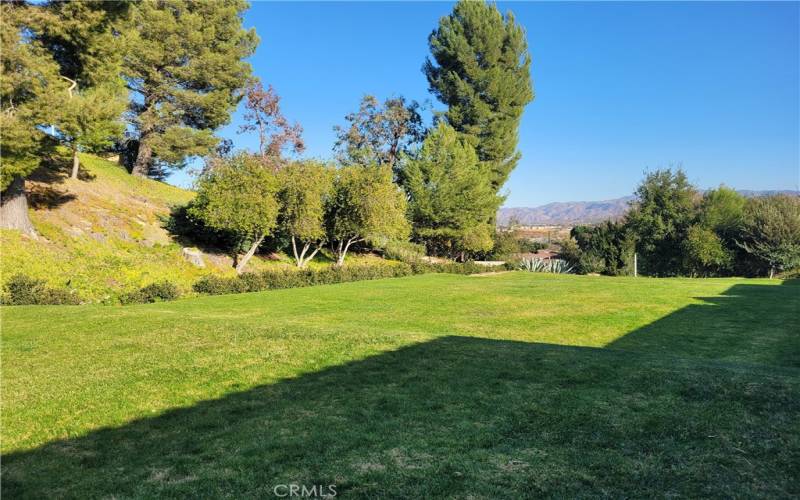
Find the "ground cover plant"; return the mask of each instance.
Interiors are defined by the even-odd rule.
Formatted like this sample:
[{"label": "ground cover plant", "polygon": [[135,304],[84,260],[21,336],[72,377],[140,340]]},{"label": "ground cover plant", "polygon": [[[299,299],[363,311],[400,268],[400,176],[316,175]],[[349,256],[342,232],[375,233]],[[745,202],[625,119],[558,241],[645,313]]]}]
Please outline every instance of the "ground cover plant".
[{"label": "ground cover plant", "polygon": [[800,494],[796,479],[800,454],[800,283],[775,280],[614,278],[514,272],[480,276],[436,274],[122,307],[8,307],[3,309],[3,494],[16,498],[37,497],[272,496],[276,484],[334,484],[340,496],[521,498],[527,496],[581,496],[789,497]]}]

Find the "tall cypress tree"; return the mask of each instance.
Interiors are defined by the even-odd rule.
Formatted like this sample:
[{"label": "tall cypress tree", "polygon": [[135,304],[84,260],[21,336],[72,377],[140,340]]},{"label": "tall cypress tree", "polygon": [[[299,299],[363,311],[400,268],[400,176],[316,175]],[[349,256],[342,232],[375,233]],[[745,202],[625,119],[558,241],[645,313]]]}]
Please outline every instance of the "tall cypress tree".
[{"label": "tall cypress tree", "polygon": [[153,168],[180,167],[188,156],[207,154],[217,143],[213,131],[228,122],[242,95],[242,90],[251,75],[251,66],[242,60],[254,52],[257,42],[255,31],[242,29],[242,14],[249,5],[243,0],[192,1],[188,0],[142,1],[134,6],[132,14],[133,26],[128,55],[123,69],[129,88],[135,95],[132,109],[139,148],[131,173],[141,176],[147,175]]},{"label": "tall cypress tree", "polygon": [[521,157],[516,150],[518,139],[518,129],[523,109],[534,97],[530,75],[530,58],[524,29],[516,23],[511,12],[503,16],[495,6],[483,2],[460,0],[450,15],[442,18],[437,29],[429,35],[429,45],[433,60],[427,59],[423,69],[432,91],[449,108],[444,115],[447,122],[463,135],[476,150],[480,160],[489,163],[492,171],[491,182],[495,190],[500,190]]}]

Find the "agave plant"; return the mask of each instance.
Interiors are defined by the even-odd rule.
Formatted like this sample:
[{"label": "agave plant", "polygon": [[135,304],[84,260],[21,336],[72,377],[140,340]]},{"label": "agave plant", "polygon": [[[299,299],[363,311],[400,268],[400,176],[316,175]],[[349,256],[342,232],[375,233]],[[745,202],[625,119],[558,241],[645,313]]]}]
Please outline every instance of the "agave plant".
[{"label": "agave plant", "polygon": [[571,274],[574,272],[574,268],[567,261],[560,259],[545,259],[531,258],[529,259],[523,259],[520,263],[520,269],[530,272],[538,272],[562,274]]}]

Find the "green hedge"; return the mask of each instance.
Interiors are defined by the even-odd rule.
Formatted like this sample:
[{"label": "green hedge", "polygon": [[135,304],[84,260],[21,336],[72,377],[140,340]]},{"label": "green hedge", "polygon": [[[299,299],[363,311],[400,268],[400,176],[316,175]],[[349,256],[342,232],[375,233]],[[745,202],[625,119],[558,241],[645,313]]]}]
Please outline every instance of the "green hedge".
[{"label": "green hedge", "polygon": [[193,288],[196,293],[212,295],[252,292],[273,289],[282,289],[367,280],[408,276],[418,274],[435,273],[472,274],[505,270],[505,268],[491,268],[472,263],[444,263],[440,264],[420,263],[392,263],[377,265],[355,265],[336,268],[294,270],[290,269],[265,271],[257,273],[245,273],[236,277],[225,278],[211,275],[202,278],[194,284]]}]

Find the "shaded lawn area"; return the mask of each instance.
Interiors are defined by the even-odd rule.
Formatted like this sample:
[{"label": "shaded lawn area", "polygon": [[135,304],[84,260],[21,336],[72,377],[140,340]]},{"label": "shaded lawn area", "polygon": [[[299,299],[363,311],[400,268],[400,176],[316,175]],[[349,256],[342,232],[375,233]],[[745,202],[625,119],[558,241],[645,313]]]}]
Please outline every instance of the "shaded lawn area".
[{"label": "shaded lawn area", "polygon": [[340,496],[521,498],[527,496],[649,496],[786,497],[800,494],[800,287],[798,283],[743,280],[661,280],[509,274],[482,278],[433,275],[128,307],[8,308],[3,313],[3,493],[13,497],[272,496],[275,484],[335,484]]}]

